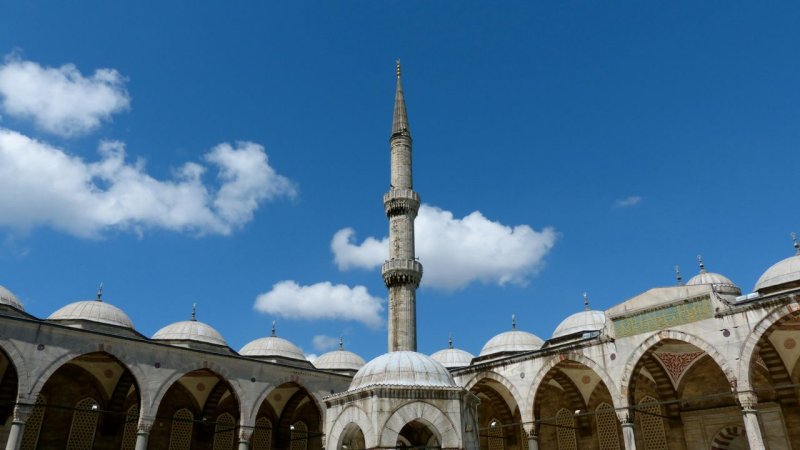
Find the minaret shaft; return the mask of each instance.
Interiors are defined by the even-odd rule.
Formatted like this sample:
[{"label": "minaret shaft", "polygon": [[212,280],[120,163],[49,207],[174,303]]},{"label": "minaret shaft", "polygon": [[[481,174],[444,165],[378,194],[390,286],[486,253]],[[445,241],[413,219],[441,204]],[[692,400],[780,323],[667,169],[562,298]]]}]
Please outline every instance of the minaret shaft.
[{"label": "minaret shaft", "polygon": [[384,196],[384,206],[389,222],[389,258],[382,267],[382,275],[389,292],[388,351],[416,351],[416,291],[422,276],[422,266],[415,257],[414,223],[420,204],[418,194],[413,190],[412,169],[412,143],[400,77],[400,69],[398,62],[397,81],[392,132],[390,140],[391,162],[391,179],[390,190]]}]

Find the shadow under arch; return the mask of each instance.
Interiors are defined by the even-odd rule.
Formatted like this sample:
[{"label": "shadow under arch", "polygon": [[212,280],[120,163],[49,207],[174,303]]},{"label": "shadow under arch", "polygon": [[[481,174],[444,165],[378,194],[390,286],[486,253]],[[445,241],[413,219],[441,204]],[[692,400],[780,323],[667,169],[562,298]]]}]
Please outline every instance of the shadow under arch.
[{"label": "shadow under arch", "polygon": [[[119,446],[124,439],[134,437],[135,433],[128,424],[128,412],[132,406],[138,407],[141,403],[141,390],[139,382],[130,367],[110,352],[96,351],[77,355],[71,353],[69,358],[62,357],[59,366],[51,365],[47,379],[41,377],[37,384],[35,396],[48,399],[42,407],[43,423],[73,424],[77,421],[84,424],[86,431],[91,433],[94,444],[102,448]],[[72,440],[72,426],[43,428],[41,434],[37,428],[35,436],[28,437],[26,428],[22,438],[41,448],[57,448],[65,446]],[[91,409],[86,409],[90,403]]]},{"label": "shadow under arch", "polygon": [[[12,342],[8,340],[2,340],[0,343],[0,350],[13,366],[17,375],[17,391],[16,400],[25,400],[30,392],[31,386],[30,372],[27,366],[24,358],[16,345]],[[35,398],[30,401],[32,404]]]},{"label": "shadow under arch", "polygon": [[508,379],[494,371],[487,371],[483,372],[479,372],[466,383],[465,389],[472,391],[475,386],[487,380],[491,380],[501,385],[509,392],[521,414],[521,420],[524,422],[532,421],[532,417],[527,417],[526,411],[530,409],[527,401],[528,397],[521,395],[518,388]]},{"label": "shadow under arch", "polygon": [[679,341],[690,344],[705,352],[717,365],[722,371],[727,381],[731,387],[735,387],[737,382],[736,374],[722,355],[713,345],[694,335],[676,330],[661,330],[651,335],[640,344],[628,358],[625,364],[619,387],[617,408],[626,408],[630,406],[630,384],[636,368],[639,362],[646,353],[656,349],[667,341]]},{"label": "shadow under arch", "polygon": [[[249,418],[254,423],[263,417],[268,419],[272,425],[271,431],[272,447],[277,450],[287,449],[291,447],[294,441],[301,440],[305,443],[305,448],[310,450],[321,449],[324,423],[324,410],[320,407],[319,398],[295,377],[289,377],[276,385],[270,384],[258,396],[259,400]],[[298,423],[302,423],[303,429],[297,430]]]},{"label": "shadow under arch", "polygon": [[246,418],[243,414],[243,420],[253,421],[254,422],[260,409],[271,393],[276,389],[288,384],[294,384],[303,389],[314,403],[321,416],[321,421],[324,422],[324,415],[326,410],[322,398],[318,395],[316,391],[311,390],[308,386],[300,377],[294,376],[281,379],[267,385],[259,392],[249,410],[249,414]]},{"label": "shadow under arch", "polygon": [[168,391],[175,383],[183,377],[194,372],[205,370],[215,374],[219,379],[224,381],[229,384],[241,410],[241,399],[243,398],[240,384],[236,381],[230,379],[228,370],[223,366],[210,362],[207,364],[194,364],[184,367],[172,374],[160,383],[160,387],[156,391],[152,393],[152,397],[148,397],[148,403],[143,402],[142,417],[150,417],[155,416],[161,402]]},{"label": "shadow under arch", "polygon": [[379,447],[392,448],[396,447],[399,434],[407,424],[415,421],[426,425],[438,440],[440,446],[444,448],[460,448],[457,428],[443,412],[431,404],[419,401],[415,401],[404,405],[396,409],[380,428]]},{"label": "shadow under arch", "polygon": [[738,380],[738,389],[741,391],[749,391],[753,389],[752,382],[752,374],[751,370],[754,365],[754,358],[759,341],[768,334],[770,330],[784,322],[793,318],[800,316],[800,304],[796,302],[780,306],[774,309],[758,322],[752,329],[745,340],[739,353],[739,363],[737,368]]}]

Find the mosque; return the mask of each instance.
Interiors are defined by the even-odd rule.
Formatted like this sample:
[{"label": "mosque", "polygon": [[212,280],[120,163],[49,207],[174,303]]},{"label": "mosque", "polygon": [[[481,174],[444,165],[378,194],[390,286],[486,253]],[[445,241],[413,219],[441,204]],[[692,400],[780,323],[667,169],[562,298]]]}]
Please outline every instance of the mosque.
[{"label": "mosque", "polygon": [[800,449],[800,246],[795,238],[795,254],[777,262],[762,274],[751,293],[745,293],[729,278],[706,270],[701,259],[699,273],[684,283],[679,273],[676,285],[652,288],[603,311],[592,310],[586,297],[585,309],[566,318],[546,340],[515,327],[490,339],[477,356],[451,346],[429,356],[416,352],[416,291],[424,271],[414,252],[414,221],[421,201],[412,184],[412,142],[398,64],[391,142],[391,185],[383,200],[390,227],[390,257],[380,271],[389,292],[388,352],[368,362],[340,346],[311,362],[276,330],[234,351],[214,328],[196,318],[167,325],[149,338],[139,333],[125,312],[105,300],[100,289],[95,299],[70,303],[43,320],[28,314],[12,292],[0,286],[0,438],[7,449],[334,450],[409,448],[474,449],[489,450]]}]

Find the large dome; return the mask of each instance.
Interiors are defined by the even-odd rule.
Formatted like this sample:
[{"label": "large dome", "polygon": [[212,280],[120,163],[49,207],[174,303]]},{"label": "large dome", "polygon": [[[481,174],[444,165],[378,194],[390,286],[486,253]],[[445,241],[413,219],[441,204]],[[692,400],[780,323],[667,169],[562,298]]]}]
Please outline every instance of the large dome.
[{"label": "large dome", "polygon": [[482,349],[479,356],[483,356],[503,352],[518,352],[536,350],[540,348],[544,344],[543,340],[533,334],[523,331],[513,330],[496,335],[487,342]]},{"label": "large dome", "polygon": [[556,338],[582,332],[589,332],[604,330],[606,318],[604,312],[593,310],[586,310],[571,315],[562,321],[553,333],[552,337]]},{"label": "large dome", "polygon": [[381,386],[385,385],[402,386],[447,387],[457,386],[455,382],[446,368],[441,364],[427,355],[410,351],[398,351],[384,354],[370,361],[355,374],[350,386],[350,391],[370,386]]},{"label": "large dome", "polygon": [[192,341],[221,346],[227,346],[226,342],[220,333],[212,327],[202,322],[195,320],[188,320],[174,323],[166,326],[155,333],[152,337],[153,340],[168,341]]},{"label": "large dome", "polygon": [[0,304],[4,304],[10,306],[24,312],[24,309],[21,303],[13,293],[4,287],[0,285]]},{"label": "large dome", "polygon": [[47,319],[51,321],[86,321],[133,329],[134,325],[125,312],[115,306],[99,300],[94,300],[80,301],[69,304],[52,313]]},{"label": "large dome", "polygon": [[800,254],[785,259],[775,264],[765,271],[758,280],[754,288],[758,292],[775,290],[776,287],[789,283],[795,283],[800,282]]}]

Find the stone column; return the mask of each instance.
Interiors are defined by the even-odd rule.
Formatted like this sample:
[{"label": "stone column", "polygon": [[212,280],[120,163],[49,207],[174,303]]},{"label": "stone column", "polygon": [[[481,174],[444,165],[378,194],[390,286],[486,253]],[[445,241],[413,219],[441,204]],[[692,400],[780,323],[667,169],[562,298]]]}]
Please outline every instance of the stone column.
[{"label": "stone column", "polygon": [[149,434],[153,424],[153,419],[140,418],[137,427],[137,436],[135,446],[135,450],[147,450],[148,446]]},{"label": "stone column", "polygon": [[250,441],[253,431],[252,429],[248,429],[240,428],[238,438],[238,445],[237,450],[248,450],[250,447]]},{"label": "stone column", "polygon": [[632,408],[627,410],[617,411],[618,420],[621,424],[625,450],[636,450],[636,446],[634,430],[634,416]]},{"label": "stone column", "polygon": [[758,401],[756,394],[752,392],[744,392],[739,394],[738,398],[742,409],[744,426],[749,445],[751,449],[764,449],[765,446],[758,419],[758,413],[756,408]]},{"label": "stone column", "polygon": [[539,450],[538,441],[538,437],[535,424],[534,423],[531,430],[527,432],[528,444],[528,450]]},{"label": "stone column", "polygon": [[33,405],[23,404],[17,404],[14,409],[13,414],[13,418],[6,446],[6,450],[19,450],[24,432],[25,424],[33,409]]}]

